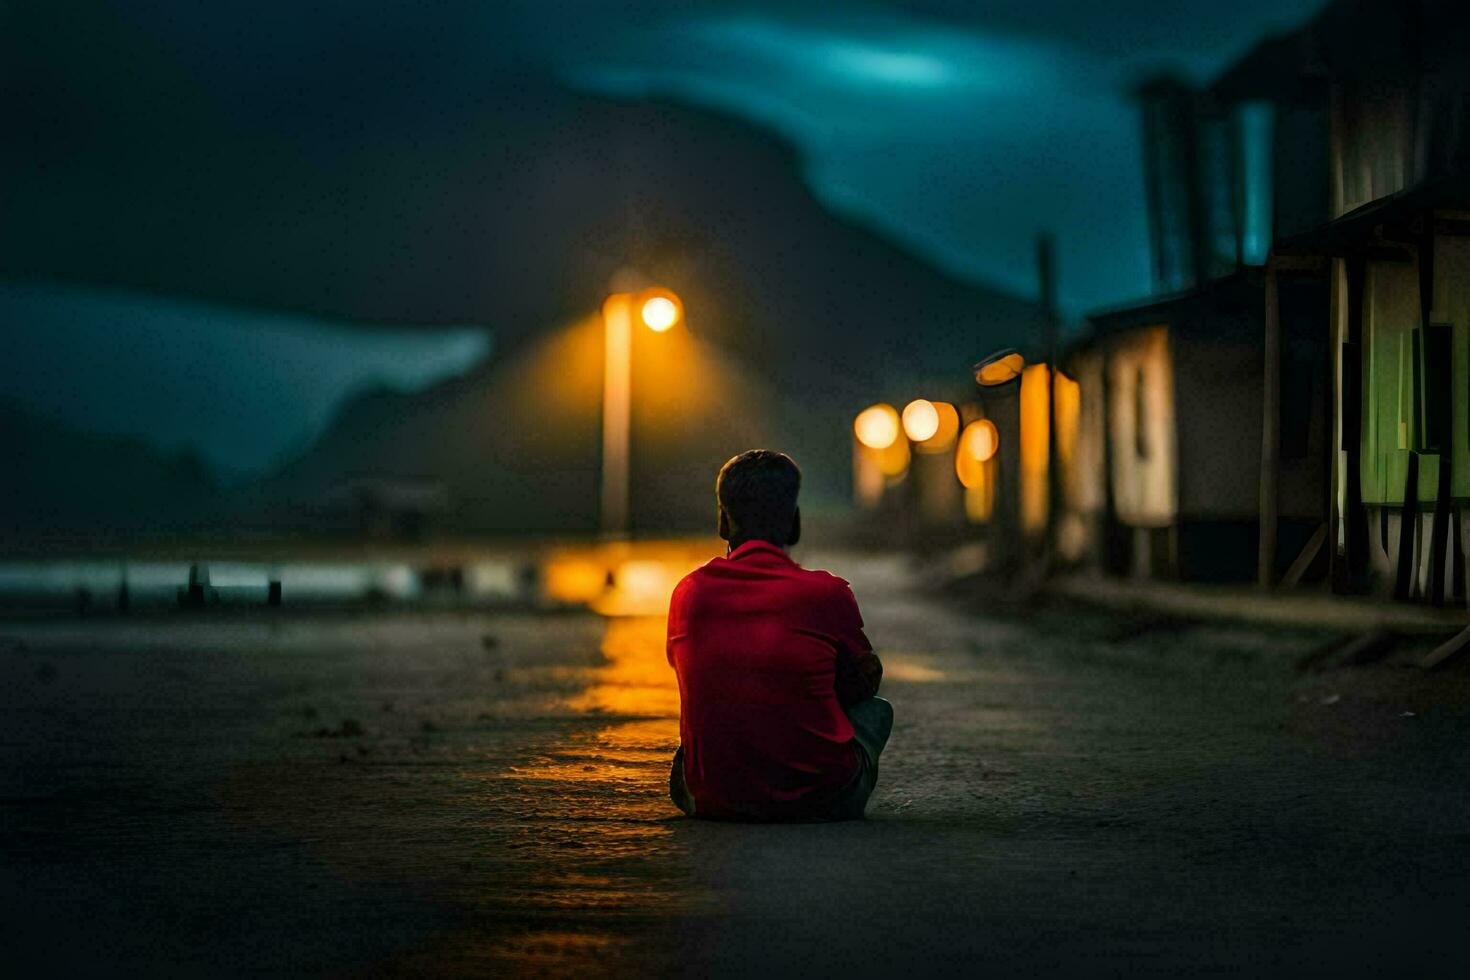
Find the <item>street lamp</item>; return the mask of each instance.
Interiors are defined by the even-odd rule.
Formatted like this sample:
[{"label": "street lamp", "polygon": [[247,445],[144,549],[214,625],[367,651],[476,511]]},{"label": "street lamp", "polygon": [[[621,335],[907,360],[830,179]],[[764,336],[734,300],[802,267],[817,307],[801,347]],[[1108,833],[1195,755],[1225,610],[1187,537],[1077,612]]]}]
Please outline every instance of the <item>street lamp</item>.
[{"label": "street lamp", "polygon": [[683,319],[683,306],[677,295],[667,289],[649,288],[636,292],[619,292],[608,297],[602,308],[605,331],[602,450],[601,531],[610,536],[626,535],[629,523],[629,499],[632,343],[635,317],[654,333],[665,333]]},{"label": "street lamp", "polygon": [[1011,384],[1019,380],[1026,366],[1025,358],[1014,348],[1005,348],[991,354],[973,366],[975,380],[978,385],[989,388],[1000,388]]},{"label": "street lamp", "polygon": [[954,457],[956,475],[965,490],[965,509],[967,518],[975,523],[988,523],[993,517],[995,490],[995,469],[992,462],[999,447],[999,432],[993,421],[987,418],[980,418],[972,421],[964,428],[957,442]]},{"label": "street lamp", "polygon": [[656,333],[662,333],[674,326],[682,317],[682,308],[677,296],[665,290],[652,289],[645,291],[640,307],[640,317],[643,323]]},{"label": "street lamp", "polygon": [[857,439],[863,446],[876,451],[886,450],[896,442],[901,432],[900,417],[893,407],[882,402],[869,407],[857,415],[854,421],[854,432]]},{"label": "street lamp", "polygon": [[[981,387],[993,390],[1007,388],[1031,373],[1044,382],[1045,388],[1038,393],[1023,382],[1017,407],[1021,432],[1021,456],[1023,508],[1023,524],[1027,513],[1040,514],[1043,547],[1039,569],[1043,575],[1050,567],[1054,557],[1056,529],[1060,519],[1061,500],[1056,406],[1057,368],[1054,356],[1051,363],[1034,365],[1029,369],[1023,356],[1014,349],[1008,348],[994,352],[973,366],[975,381]],[[1045,466],[1045,484],[1033,498],[1025,482],[1026,475],[1040,470]],[[1039,440],[1027,438],[1028,422],[1032,433],[1040,432],[1044,439],[1044,448],[1038,449]],[[1033,411],[1038,405],[1043,409],[1041,426],[1033,420]],[[1032,400],[1033,393],[1039,401]]]},{"label": "street lamp", "polygon": [[[999,446],[999,436],[997,428],[991,420],[982,418],[969,423],[964,430],[959,442],[957,458],[977,464],[983,464],[994,456]],[[967,487],[972,485],[965,478],[963,471],[960,479]]]}]

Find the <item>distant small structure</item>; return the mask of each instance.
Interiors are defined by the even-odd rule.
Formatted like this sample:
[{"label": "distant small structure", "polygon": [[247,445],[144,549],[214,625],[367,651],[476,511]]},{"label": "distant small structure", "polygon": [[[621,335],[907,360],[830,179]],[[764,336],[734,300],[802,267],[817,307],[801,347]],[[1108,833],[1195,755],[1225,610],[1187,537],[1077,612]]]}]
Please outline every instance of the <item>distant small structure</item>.
[{"label": "distant small structure", "polygon": [[207,564],[195,561],[190,567],[187,585],[178,589],[178,602],[181,607],[197,609],[217,603],[219,599],[218,591],[211,586],[209,568]]},{"label": "distant small structure", "polygon": [[417,540],[427,536],[449,508],[449,493],[441,480],[429,478],[365,475],[352,477],[335,485],[328,493],[320,508],[330,523],[352,528],[365,537]]}]

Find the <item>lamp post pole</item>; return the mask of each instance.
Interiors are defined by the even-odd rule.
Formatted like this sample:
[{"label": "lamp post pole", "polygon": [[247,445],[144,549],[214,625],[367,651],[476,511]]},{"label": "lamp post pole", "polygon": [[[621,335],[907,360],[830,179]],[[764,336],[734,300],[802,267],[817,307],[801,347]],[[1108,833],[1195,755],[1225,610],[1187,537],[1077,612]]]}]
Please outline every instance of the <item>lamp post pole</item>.
[{"label": "lamp post pole", "polygon": [[683,319],[683,305],[675,294],[665,289],[651,287],[638,293],[616,292],[603,303],[604,339],[604,365],[601,491],[600,496],[600,523],[603,534],[609,537],[626,537],[630,528],[630,473],[632,349],[635,318],[655,333],[664,333]]},{"label": "lamp post pole", "polygon": [[603,307],[605,351],[603,397],[601,509],[601,530],[607,536],[622,536],[628,532],[629,502],[631,384],[631,357],[634,304],[632,294],[618,292],[607,299]]},{"label": "lamp post pole", "polygon": [[[1009,575],[1023,552],[1019,529],[1016,525],[1019,483],[1019,441],[1008,437],[1001,439],[998,434],[999,447],[994,455],[996,479],[990,538],[992,554],[991,568]],[[1017,393],[1026,365],[1025,359],[1016,349],[1002,349],[991,354],[973,367],[974,378],[982,393],[999,396],[1004,389],[1014,389]],[[1015,410],[1015,434],[1020,434],[1020,405],[1017,397],[1006,401]],[[994,413],[987,408],[987,416]]]}]

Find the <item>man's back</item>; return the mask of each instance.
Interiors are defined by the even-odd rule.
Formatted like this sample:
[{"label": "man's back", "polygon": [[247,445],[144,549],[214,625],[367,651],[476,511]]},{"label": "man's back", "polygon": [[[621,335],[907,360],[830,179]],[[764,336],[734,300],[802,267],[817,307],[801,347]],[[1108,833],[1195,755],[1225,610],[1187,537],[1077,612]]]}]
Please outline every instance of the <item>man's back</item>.
[{"label": "man's back", "polygon": [[823,813],[853,779],[859,768],[852,726],[843,707],[874,695],[882,670],[864,634],[858,608],[847,583],[824,572],[801,569],[779,546],[752,540],[688,575],[675,591],[670,607],[668,656],[679,677],[684,776],[700,816],[764,819],[798,819]]}]

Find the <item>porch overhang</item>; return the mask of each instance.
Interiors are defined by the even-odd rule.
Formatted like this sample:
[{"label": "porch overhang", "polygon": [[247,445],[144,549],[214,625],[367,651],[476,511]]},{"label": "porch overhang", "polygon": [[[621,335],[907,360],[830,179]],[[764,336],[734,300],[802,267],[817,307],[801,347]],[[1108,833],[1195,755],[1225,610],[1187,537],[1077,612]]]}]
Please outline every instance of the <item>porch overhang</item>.
[{"label": "porch overhang", "polygon": [[1088,315],[1089,332],[1069,345],[1068,353],[1080,352],[1113,336],[1140,328],[1164,324],[1187,327],[1206,315],[1223,313],[1230,316],[1258,314],[1263,307],[1265,272],[1262,267],[1244,266],[1232,274],[1213,280],[1201,287],[1150,299],[1136,304],[1103,310]]},{"label": "porch overhang", "polygon": [[1458,175],[1429,181],[1368,203],[1314,229],[1279,241],[1273,249],[1274,254],[1287,255],[1346,257],[1357,255],[1392,257],[1407,257],[1406,247],[1421,242],[1427,230],[1437,234],[1470,235],[1470,215],[1463,213],[1470,209],[1470,176]]}]

